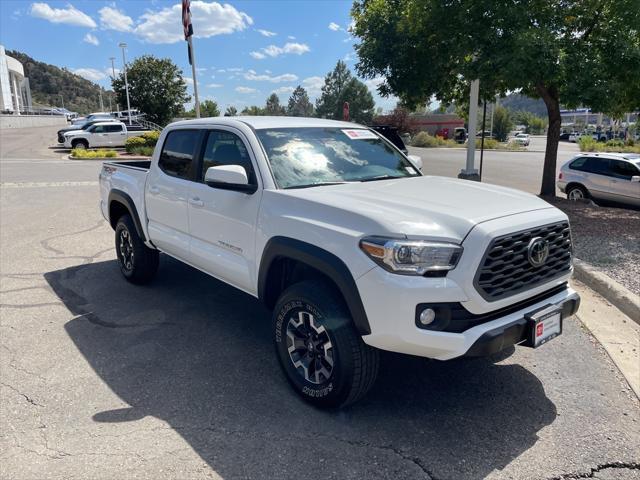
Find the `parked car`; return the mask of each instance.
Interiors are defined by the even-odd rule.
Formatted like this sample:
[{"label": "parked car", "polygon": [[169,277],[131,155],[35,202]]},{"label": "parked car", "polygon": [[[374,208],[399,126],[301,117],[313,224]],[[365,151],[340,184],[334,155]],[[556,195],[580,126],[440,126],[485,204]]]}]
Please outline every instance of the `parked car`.
[{"label": "parked car", "polygon": [[596,201],[606,201],[640,207],[640,155],[636,154],[608,153],[584,153],[578,155],[562,166],[558,177],[557,186],[571,200],[592,199]]},{"label": "parked car", "polygon": [[[104,123],[105,119],[98,119],[96,120],[92,120],[85,123],[80,127],[77,125],[71,125],[58,130],[57,135],[57,140],[59,144],[64,144],[65,140],[64,134],[69,132],[82,130],[86,130],[90,127],[98,123]],[[107,122],[111,121],[113,122],[117,122],[117,119],[109,120],[107,118]]]},{"label": "parked car", "polygon": [[468,134],[467,133],[466,128],[462,127],[457,127],[454,129],[454,133],[453,138],[458,144],[462,144],[466,142]]},{"label": "parked car", "polygon": [[[484,138],[487,139],[493,139],[494,137],[492,133],[488,131],[484,131]],[[482,137],[482,131],[479,131],[478,133],[477,131],[476,138],[479,138],[478,139]]]},{"label": "parked car", "polygon": [[517,133],[512,139],[512,141],[518,145],[525,146],[529,146],[530,142],[530,138],[529,134],[523,133]]},{"label": "parked car", "polygon": [[562,141],[570,141],[570,137],[571,133],[572,132],[564,131],[560,134],[559,140]]},{"label": "parked car", "polygon": [[314,118],[270,117],[220,117],[176,122],[163,129],[150,162],[105,162],[100,175],[101,213],[114,229],[117,260],[123,277],[134,284],[148,283],[157,273],[160,251],[189,264],[263,301],[273,312],[271,330],[279,362],[290,384],[304,399],[320,407],[340,407],[359,400],[373,384],[378,370],[378,349],[444,360],[465,356],[489,355],[515,344],[536,348],[562,333],[562,321],[577,310],[580,299],[567,283],[572,271],[570,230],[567,215],[536,196],[499,186],[420,174],[420,157],[407,157],[378,133],[357,124]]},{"label": "parked car", "polygon": [[404,142],[401,137],[398,133],[398,129],[396,127],[384,125],[375,125],[368,127],[379,133],[396,146],[400,150],[406,155],[408,155],[408,150]]},{"label": "parked car", "polygon": [[80,127],[86,123],[95,120],[115,120],[115,117],[109,113],[101,112],[98,112],[87,115],[86,117],[80,117],[72,121],[72,125]]},{"label": "parked car", "polygon": [[108,121],[106,122],[99,122],[84,130],[76,130],[64,133],[64,146],[67,148],[83,148],[108,147],[123,147],[127,139],[133,136],[140,136],[149,130],[141,130],[129,131],[127,127],[124,123],[115,121]]}]

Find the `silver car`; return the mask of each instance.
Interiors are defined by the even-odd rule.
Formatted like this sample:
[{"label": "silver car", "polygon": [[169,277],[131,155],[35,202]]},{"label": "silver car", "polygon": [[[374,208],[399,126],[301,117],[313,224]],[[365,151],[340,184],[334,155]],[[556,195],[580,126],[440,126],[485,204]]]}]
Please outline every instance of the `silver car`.
[{"label": "silver car", "polygon": [[590,198],[594,200],[610,201],[640,207],[640,154],[604,153],[591,153],[585,152],[575,157],[561,167],[557,183],[559,189],[566,194],[569,200],[576,200]]}]

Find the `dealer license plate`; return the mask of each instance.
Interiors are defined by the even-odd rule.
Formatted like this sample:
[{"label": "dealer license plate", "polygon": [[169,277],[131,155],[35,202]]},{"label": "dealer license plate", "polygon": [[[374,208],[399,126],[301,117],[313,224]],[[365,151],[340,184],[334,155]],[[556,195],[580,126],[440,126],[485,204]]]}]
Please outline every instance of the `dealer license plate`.
[{"label": "dealer license plate", "polygon": [[562,333],[562,311],[560,307],[554,305],[524,316],[528,319],[529,337],[527,345],[536,348],[548,342]]}]

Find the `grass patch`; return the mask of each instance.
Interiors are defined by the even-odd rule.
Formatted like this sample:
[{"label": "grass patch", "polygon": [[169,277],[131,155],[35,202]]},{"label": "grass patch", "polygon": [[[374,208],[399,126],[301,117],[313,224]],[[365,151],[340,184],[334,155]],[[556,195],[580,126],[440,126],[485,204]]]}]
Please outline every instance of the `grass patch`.
[{"label": "grass patch", "polygon": [[[420,132],[413,137],[411,145],[415,147],[428,148],[465,148],[465,144],[460,144],[453,140],[448,140],[438,136],[433,136],[425,132]],[[513,142],[505,143],[501,143],[494,139],[489,138],[485,138],[484,143],[484,150],[496,150],[519,151],[525,150],[523,147]],[[481,149],[481,139],[476,139],[476,149]]]},{"label": "grass patch", "polygon": [[149,157],[153,155],[154,147],[146,146],[147,145],[143,145],[141,146],[136,146],[130,149],[131,150],[127,149],[127,152],[132,154],[134,155],[145,156]]},{"label": "grass patch", "polygon": [[106,149],[92,150],[80,149],[76,148],[71,150],[71,157],[76,158],[97,158],[113,158],[117,157],[117,152],[113,150],[104,150]]},{"label": "grass patch", "polygon": [[626,142],[622,140],[610,140],[606,142],[598,142],[590,137],[582,137],[577,141],[581,152],[599,152],[622,153],[640,153],[640,144],[636,144],[633,140],[627,140]]}]

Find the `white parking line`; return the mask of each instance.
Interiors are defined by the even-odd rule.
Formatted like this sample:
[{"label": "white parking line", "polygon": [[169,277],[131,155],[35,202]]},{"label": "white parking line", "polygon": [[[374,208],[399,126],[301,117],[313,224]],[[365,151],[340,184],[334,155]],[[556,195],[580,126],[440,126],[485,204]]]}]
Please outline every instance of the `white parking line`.
[{"label": "white parking line", "polygon": [[50,187],[65,187],[88,186],[98,186],[100,182],[94,181],[68,181],[66,182],[6,182],[0,183],[0,188],[27,188]]}]

